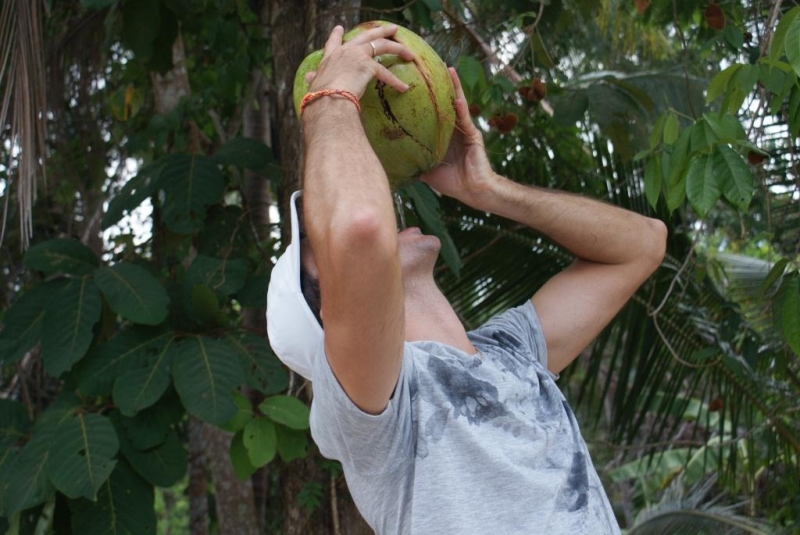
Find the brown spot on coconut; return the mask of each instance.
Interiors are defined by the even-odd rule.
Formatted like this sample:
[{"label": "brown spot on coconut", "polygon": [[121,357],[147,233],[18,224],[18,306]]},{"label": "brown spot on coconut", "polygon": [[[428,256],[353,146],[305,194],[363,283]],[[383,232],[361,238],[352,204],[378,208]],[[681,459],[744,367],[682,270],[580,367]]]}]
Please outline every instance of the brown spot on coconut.
[{"label": "brown spot on coconut", "polygon": [[[385,170],[393,188],[401,187],[442,161],[448,148],[455,121],[455,90],[445,64],[423,39],[406,28],[398,27],[395,40],[408,46],[415,54],[414,62],[407,62],[394,55],[381,55],[381,63],[411,88],[403,94],[381,83],[370,84],[361,99],[361,120],[368,138]],[[295,109],[299,117],[299,104],[309,88],[303,76],[308,72],[317,69],[324,53],[320,50],[308,55],[297,70],[294,83],[294,97]],[[372,21],[358,25],[344,36],[345,42],[366,29],[388,24],[383,21]]]}]

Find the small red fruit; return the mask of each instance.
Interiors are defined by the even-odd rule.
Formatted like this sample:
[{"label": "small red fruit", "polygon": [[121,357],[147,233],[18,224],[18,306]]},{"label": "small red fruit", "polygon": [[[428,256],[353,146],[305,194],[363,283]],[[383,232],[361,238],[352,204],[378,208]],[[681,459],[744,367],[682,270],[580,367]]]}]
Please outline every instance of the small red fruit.
[{"label": "small red fruit", "polygon": [[717,30],[721,30],[725,27],[726,23],[725,15],[721,7],[717,4],[713,2],[709,2],[704,16],[707,24],[712,28]]},{"label": "small red fruit", "polygon": [[481,109],[479,105],[474,103],[470,104],[468,108],[469,110],[470,115],[473,117],[480,115],[481,111]]},{"label": "small red fruit", "polygon": [[754,151],[749,151],[747,157],[748,161],[751,165],[756,166],[761,164],[766,160],[766,156],[758,152]]},{"label": "small red fruit", "polygon": [[723,407],[723,400],[720,398],[715,398],[710,401],[708,407],[709,412],[719,412]]}]

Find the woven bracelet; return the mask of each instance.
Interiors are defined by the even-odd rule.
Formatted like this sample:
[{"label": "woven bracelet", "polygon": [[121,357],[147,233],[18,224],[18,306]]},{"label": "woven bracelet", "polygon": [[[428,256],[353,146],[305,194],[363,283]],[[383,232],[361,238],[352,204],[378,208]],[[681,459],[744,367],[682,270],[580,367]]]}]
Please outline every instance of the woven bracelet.
[{"label": "woven bracelet", "polygon": [[361,112],[360,102],[357,96],[350,91],[338,89],[325,89],[306,94],[301,101],[300,112],[301,115],[308,104],[322,97],[331,96],[341,96],[351,101],[356,107],[359,113]]}]

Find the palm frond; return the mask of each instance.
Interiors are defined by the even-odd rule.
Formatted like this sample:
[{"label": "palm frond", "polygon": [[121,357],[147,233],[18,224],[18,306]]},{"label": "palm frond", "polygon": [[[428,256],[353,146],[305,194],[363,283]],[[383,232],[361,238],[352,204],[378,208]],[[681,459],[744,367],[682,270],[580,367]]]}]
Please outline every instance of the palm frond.
[{"label": "palm frond", "polygon": [[735,508],[715,505],[715,500],[707,498],[716,481],[713,477],[686,490],[682,478],[677,477],[665,491],[659,503],[643,510],[637,517],[628,535],[723,535],[750,534],[767,535],[772,532],[766,525],[735,513]]},{"label": "palm frond", "polygon": [[6,0],[0,13],[0,83],[4,88],[0,110],[0,124],[4,149],[8,150],[5,164],[6,170],[5,205],[0,233],[0,244],[4,240],[8,211],[8,199],[11,194],[12,176],[16,176],[16,193],[18,204],[22,247],[26,248],[33,231],[32,208],[36,198],[36,178],[40,171],[45,177],[46,125],[45,101],[46,79],[42,30],[41,10],[46,8],[45,2],[32,2],[28,0]]}]

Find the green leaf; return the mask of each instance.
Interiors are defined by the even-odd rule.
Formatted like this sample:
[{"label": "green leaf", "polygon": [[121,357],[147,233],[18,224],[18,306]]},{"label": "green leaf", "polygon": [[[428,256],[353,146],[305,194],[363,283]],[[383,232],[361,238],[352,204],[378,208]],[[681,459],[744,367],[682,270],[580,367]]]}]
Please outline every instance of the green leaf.
[{"label": "green leaf", "polygon": [[145,62],[150,58],[153,52],[153,44],[159,34],[161,22],[158,0],[126,0],[123,5],[123,19],[122,38],[123,44],[135,54],[137,60]]},{"label": "green leaf", "polygon": [[276,422],[296,430],[304,430],[309,428],[309,407],[295,397],[282,395],[276,395],[268,398],[261,402],[258,407],[261,412]]},{"label": "green leaf", "polygon": [[118,0],[81,0],[81,5],[84,9],[91,10],[100,10],[115,4]]},{"label": "green leaf", "polygon": [[745,133],[739,122],[732,115],[728,114],[723,115],[720,120],[710,114],[704,114],[705,125],[714,133],[709,138],[715,141],[732,142],[744,137]]},{"label": "green leaf", "polygon": [[79,391],[88,396],[98,396],[110,393],[117,377],[129,370],[144,366],[150,354],[158,351],[174,334],[153,328],[134,326],[119,333],[108,341],[92,348],[76,368],[76,374]]},{"label": "green leaf", "polygon": [[164,189],[166,196],[163,207],[163,214],[166,225],[174,232],[188,234],[200,229],[204,223],[207,205],[219,201],[224,190],[224,178],[216,163],[207,156],[182,154],[170,159],[161,172],[159,183]]},{"label": "green leaf", "polygon": [[724,28],[722,33],[725,40],[731,47],[735,51],[739,51],[742,49],[744,42],[744,37],[742,32],[739,28],[732,24],[727,24]]},{"label": "green leaf", "polygon": [[275,457],[276,451],[276,439],[275,426],[272,421],[262,417],[257,417],[250,420],[246,425],[243,431],[243,441],[244,445],[247,450],[249,459],[251,464],[258,468],[266,465]]},{"label": "green leaf", "polygon": [[236,351],[245,374],[245,380],[247,385],[267,395],[275,394],[286,389],[288,385],[288,375],[282,364],[272,351],[265,338],[246,331],[227,331],[225,335],[225,341]]},{"label": "green leaf", "polygon": [[15,458],[13,466],[10,467],[3,498],[3,504],[7,515],[44,503],[53,495],[55,490],[49,478],[47,469],[50,452],[50,442],[56,426],[41,426],[34,433],[32,438]]},{"label": "green leaf", "polygon": [[249,274],[247,277],[243,286],[237,293],[232,296],[242,307],[249,308],[265,308],[265,297],[267,292],[269,280],[269,275],[253,274]]},{"label": "green leaf", "polygon": [[25,438],[30,426],[27,412],[22,404],[6,399],[0,399],[0,451]]},{"label": "green leaf", "polygon": [[702,219],[714,205],[719,198],[721,193],[714,167],[714,160],[710,157],[703,154],[696,158],[692,161],[687,172],[686,181],[686,194],[693,208]]},{"label": "green leaf", "polygon": [[667,118],[667,114],[666,113],[659,116],[659,117],[655,123],[653,128],[650,133],[649,140],[649,146],[651,151],[655,149],[659,144],[663,136],[663,133]]},{"label": "green leaf", "polygon": [[243,259],[220,259],[202,255],[196,255],[185,277],[189,288],[199,285],[206,285],[222,298],[234,293],[241,289],[244,284],[247,274],[247,265]]},{"label": "green leaf", "polygon": [[115,224],[127,214],[140,206],[143,201],[152,195],[158,187],[160,174],[165,165],[173,155],[169,155],[142,167],[136,175],[128,180],[119,192],[112,196],[108,203],[108,207],[101,221],[101,227],[104,231]]},{"label": "green leaf", "polygon": [[443,10],[442,5],[440,1],[441,0],[422,0],[425,5],[429,8],[431,12],[438,12]]},{"label": "green leaf", "polygon": [[176,388],[187,411],[202,420],[215,425],[223,425],[238,411],[233,399],[232,390],[243,382],[243,375],[238,356],[231,346],[221,341],[202,336],[195,336],[182,341],[177,345],[173,366],[173,377]]},{"label": "green leaf", "polygon": [[798,357],[800,354],[800,277],[796,274],[792,277],[787,279],[783,284],[784,290],[782,308],[782,328],[784,337],[787,343]]},{"label": "green leaf", "polygon": [[441,242],[441,253],[445,263],[455,276],[459,276],[461,265],[461,260],[457,249],[441,217],[438,200],[430,188],[424,183],[417,181],[404,189],[413,202],[420,219],[421,226],[425,232],[437,236]]},{"label": "green leaf", "polygon": [[197,284],[192,287],[190,300],[188,304],[189,309],[187,311],[190,317],[203,324],[209,324],[213,326],[225,326],[228,322],[226,317],[220,308],[219,300],[214,292],[207,286],[203,284]]},{"label": "green leaf", "polygon": [[154,447],[162,443],[173,429],[178,425],[185,413],[185,410],[174,390],[170,390],[159,403],[138,413],[134,418],[119,416],[118,420],[130,442],[136,449],[146,450]]},{"label": "green leaf", "polygon": [[800,77],[800,19],[796,18],[792,23],[787,32],[785,40],[785,51],[788,62],[791,66],[796,74]]},{"label": "green leaf", "polygon": [[732,65],[731,65],[714,76],[707,89],[706,103],[711,103],[718,97],[727,90],[733,77],[744,65],[737,63]]},{"label": "green leaf", "polygon": [[70,500],[69,505],[71,513],[72,534],[91,535],[148,535],[156,533],[156,516],[154,506],[154,492],[153,487],[136,474],[126,462],[120,460],[109,478],[99,490],[96,502],[84,499]]},{"label": "green leaf", "polygon": [[[0,518],[8,514],[10,517],[11,512],[6,512],[5,499],[6,492],[11,483],[11,477],[12,471],[17,463],[18,451],[16,448],[9,447],[5,448],[0,448]],[[2,529],[2,525],[0,525],[0,533],[5,533]]]},{"label": "green leaf", "polygon": [[782,16],[774,33],[771,39],[769,56],[770,60],[774,62],[780,59],[784,53],[786,36],[789,30],[797,19],[800,14],[800,7],[794,7]]},{"label": "green leaf", "polygon": [[53,297],[46,307],[43,321],[47,328],[42,329],[42,358],[45,369],[50,375],[57,377],[69,369],[85,355],[93,339],[93,328],[100,318],[102,311],[102,301],[100,293],[92,280],[85,278],[72,280]]},{"label": "green leaf", "polygon": [[243,437],[243,431],[239,431],[234,436],[231,441],[229,453],[234,470],[238,478],[243,481],[249,478],[258,469],[250,461],[248,451],[244,444]]},{"label": "green leaf", "polygon": [[234,402],[237,407],[237,411],[235,415],[221,427],[225,430],[234,433],[243,429],[253,418],[253,409],[252,404],[248,398],[239,392],[234,392],[233,395]]},{"label": "green leaf", "polygon": [[673,145],[678,138],[679,132],[679,124],[677,119],[674,113],[670,113],[667,118],[664,125],[663,138],[664,143],[668,145]]},{"label": "green leaf", "polygon": [[759,295],[764,296],[767,294],[777,280],[782,276],[789,261],[787,258],[782,258],[775,263],[762,283],[759,288]]},{"label": "green leaf", "polygon": [[458,75],[468,101],[473,103],[478,94],[483,91],[486,85],[485,73],[482,65],[474,56],[468,55],[462,55],[459,59],[457,70]]},{"label": "green leaf", "polygon": [[58,426],[51,440],[48,470],[52,481],[56,488],[71,498],[85,497],[92,500],[96,499],[97,492],[113,470],[116,463],[114,459],[119,448],[117,434],[111,422],[104,416],[97,414],[84,414],[77,412],[70,417],[64,419]]},{"label": "green leaf", "polygon": [[146,270],[138,265],[123,263],[119,263],[113,266],[99,269],[95,272],[95,282],[103,293],[110,307],[121,316],[135,323],[150,325],[159,325],[167,316],[170,299],[161,283]]},{"label": "green leaf", "polygon": [[41,328],[47,306],[50,300],[69,282],[65,279],[61,278],[36,286],[17,299],[6,313],[3,319],[4,326],[0,336],[0,340],[5,342],[4,346],[0,346],[0,360],[5,364],[13,363],[19,360],[41,340]]},{"label": "green leaf", "polygon": [[167,436],[165,441],[155,447],[145,450],[140,450],[135,447],[123,431],[120,437],[120,448],[125,457],[136,472],[151,484],[161,487],[170,487],[178,482],[186,475],[188,464],[188,456],[183,444],[175,431],[171,431]]},{"label": "green leaf", "polygon": [[174,338],[167,339],[165,344],[162,337],[162,344],[157,349],[151,346],[146,350],[148,354],[146,366],[133,368],[119,374],[114,382],[113,397],[123,415],[132,416],[142,409],[149,407],[158,401],[170,384],[172,363],[175,347]]},{"label": "green leaf", "polygon": [[272,155],[268,147],[262,142],[256,139],[238,137],[230,140],[220,147],[218,151],[214,154],[213,159],[217,164],[224,165],[230,165],[246,168],[256,172],[262,172],[273,160]]},{"label": "green leaf", "polygon": [[588,109],[589,105],[589,99],[586,90],[570,90],[565,94],[553,99],[554,121],[560,126],[570,127],[583,120]]},{"label": "green leaf", "polygon": [[658,156],[653,156],[648,162],[645,171],[644,182],[645,180],[645,194],[649,204],[655,211],[657,208],[657,203],[661,192],[663,179],[662,176],[662,171],[661,158]]},{"label": "green leaf", "polygon": [[302,458],[308,455],[309,449],[308,433],[306,431],[294,430],[282,425],[275,425],[276,433],[277,449],[282,461],[288,463],[296,459]]},{"label": "green leaf", "polygon": [[24,265],[30,269],[41,271],[46,275],[58,272],[80,276],[92,273],[98,264],[98,259],[92,250],[76,240],[59,238],[50,240],[33,246],[24,255]]},{"label": "green leaf", "polygon": [[740,210],[744,211],[748,208],[754,192],[754,182],[752,171],[739,154],[727,145],[717,145],[713,155],[713,172],[717,182],[721,184],[723,194],[725,198]]}]

